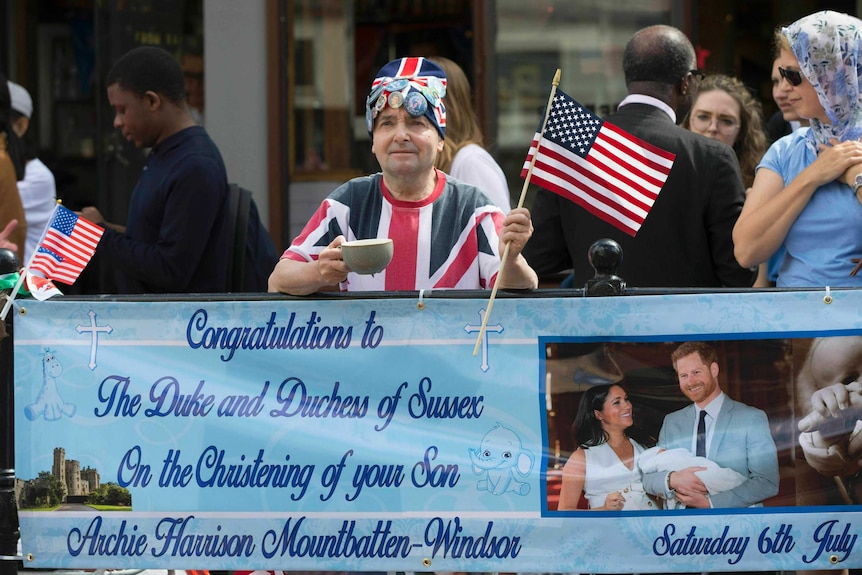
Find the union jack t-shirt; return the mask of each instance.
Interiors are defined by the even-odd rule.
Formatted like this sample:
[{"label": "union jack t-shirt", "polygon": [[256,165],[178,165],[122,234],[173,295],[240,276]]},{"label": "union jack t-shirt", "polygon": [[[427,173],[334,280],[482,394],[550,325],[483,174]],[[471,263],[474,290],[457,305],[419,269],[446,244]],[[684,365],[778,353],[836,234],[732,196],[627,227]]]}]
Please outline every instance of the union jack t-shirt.
[{"label": "union jack t-shirt", "polygon": [[493,287],[500,266],[499,235],[505,215],[478,188],[450,178],[438,170],[437,186],[429,197],[419,202],[400,201],[393,197],[384,185],[381,173],[354,179],[342,185],[326,198],[282,257],[304,262],[317,260],[320,252],[339,235],[344,235],[347,241],[374,238],[391,238],[393,242],[393,260],[383,272],[372,275],[348,274],[347,281],[341,284],[342,291],[409,291],[423,289],[483,289]]}]

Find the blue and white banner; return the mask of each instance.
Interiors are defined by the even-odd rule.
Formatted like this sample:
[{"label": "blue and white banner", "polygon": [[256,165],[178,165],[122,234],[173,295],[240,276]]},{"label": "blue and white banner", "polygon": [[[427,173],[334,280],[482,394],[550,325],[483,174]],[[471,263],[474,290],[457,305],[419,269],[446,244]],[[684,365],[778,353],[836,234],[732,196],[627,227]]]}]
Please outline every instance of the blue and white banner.
[{"label": "blue and white banner", "polygon": [[[862,460],[862,412],[862,291],[832,291],[829,304],[814,291],[802,292],[582,298],[497,298],[479,353],[472,354],[487,302],[484,298],[289,299],[161,302],[84,300],[26,301],[26,314],[15,317],[15,460],[23,553],[32,567],[393,571],[638,572],[833,569],[862,567],[855,471]],[[753,507],[674,508],[658,494],[647,511],[559,510],[566,463],[577,445],[572,424],[583,391],[604,382],[624,386],[647,444],[658,440],[665,415],[691,404],[681,391],[669,354],[684,341],[707,341],[718,351],[719,383],[727,396],[765,412],[778,463],[777,492]],[[97,497],[108,489],[130,496],[130,505],[107,504]],[[51,499],[60,485],[62,505]]]}]

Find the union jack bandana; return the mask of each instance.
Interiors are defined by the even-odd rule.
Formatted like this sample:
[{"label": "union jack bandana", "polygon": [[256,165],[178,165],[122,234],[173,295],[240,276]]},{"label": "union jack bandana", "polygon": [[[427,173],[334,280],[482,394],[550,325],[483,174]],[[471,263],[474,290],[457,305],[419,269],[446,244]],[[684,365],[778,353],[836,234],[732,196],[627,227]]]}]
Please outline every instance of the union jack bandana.
[{"label": "union jack bandana", "polygon": [[437,64],[423,57],[405,57],[390,62],[381,68],[373,82],[366,103],[366,120],[368,132],[372,136],[374,120],[385,107],[396,108],[403,107],[412,117],[426,116],[439,132],[441,138],[445,138],[446,116],[445,107],[442,100],[446,93],[447,80],[444,72]]}]

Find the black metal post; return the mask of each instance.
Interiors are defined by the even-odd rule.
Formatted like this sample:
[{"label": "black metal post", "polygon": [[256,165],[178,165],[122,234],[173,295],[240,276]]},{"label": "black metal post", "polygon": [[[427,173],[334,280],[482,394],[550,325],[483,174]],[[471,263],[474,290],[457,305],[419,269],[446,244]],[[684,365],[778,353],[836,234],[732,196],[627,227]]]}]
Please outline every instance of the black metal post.
[{"label": "black metal post", "polygon": [[585,290],[585,296],[600,296],[621,295],[625,289],[625,283],[623,279],[616,275],[616,271],[622,262],[623,254],[621,246],[614,240],[605,238],[597,241],[591,246],[588,255],[590,263],[596,272],[593,279],[586,281]]},{"label": "black metal post", "polygon": [[[14,429],[14,398],[13,313],[11,309],[6,319],[0,326],[0,557],[0,575],[14,575],[18,572],[17,549],[20,534],[15,494]],[[14,253],[7,249],[0,249],[0,274],[14,273],[18,268],[18,263]],[[5,304],[5,296],[0,299],[0,309]],[[4,292],[4,296],[10,295]]]}]

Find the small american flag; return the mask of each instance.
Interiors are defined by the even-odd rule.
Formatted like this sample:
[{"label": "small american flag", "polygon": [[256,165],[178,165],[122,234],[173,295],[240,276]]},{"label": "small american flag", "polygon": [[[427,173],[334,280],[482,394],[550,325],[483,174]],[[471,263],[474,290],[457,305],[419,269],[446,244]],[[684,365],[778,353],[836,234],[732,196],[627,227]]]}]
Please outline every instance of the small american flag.
[{"label": "small american flag", "polygon": [[30,269],[43,273],[45,277],[68,285],[72,285],[88,263],[93,255],[104,231],[102,228],[85,219],[78,216],[63,206],[59,205],[30,264]]},{"label": "small american flag", "polygon": [[530,178],[537,185],[571,200],[593,214],[632,236],[639,230],[663,186],[671,169],[675,156],[642,140],[599,118],[562,91],[557,89],[543,135],[536,133],[521,173],[522,178],[526,177],[541,135],[539,150]]}]

